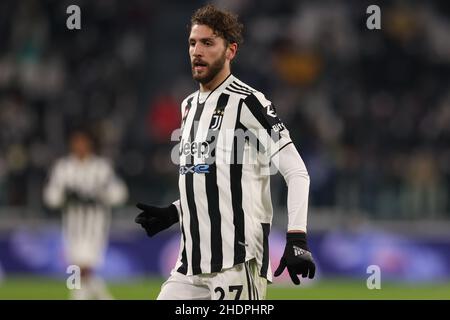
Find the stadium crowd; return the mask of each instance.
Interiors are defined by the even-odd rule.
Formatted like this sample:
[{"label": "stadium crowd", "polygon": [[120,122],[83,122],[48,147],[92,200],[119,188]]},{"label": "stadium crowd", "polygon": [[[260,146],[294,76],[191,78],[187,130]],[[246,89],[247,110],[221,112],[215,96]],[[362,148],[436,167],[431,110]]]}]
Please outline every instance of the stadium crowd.
[{"label": "stadium crowd", "polygon": [[[345,212],[365,212],[375,218],[450,218],[450,6],[446,1],[414,2],[393,1],[381,6],[382,30],[368,30],[366,24],[368,3],[357,1],[218,1],[213,2],[239,13],[245,25],[245,41],[233,66],[235,75],[269,95],[297,145],[311,176],[310,207],[331,208]],[[180,125],[179,102],[197,87],[191,79],[187,47],[187,24],[192,11],[200,5],[185,1],[59,1],[7,0],[0,3],[0,205],[42,208],[42,187],[52,162],[67,150],[65,135],[72,127],[83,124],[92,128],[98,139],[100,152],[113,160],[130,188],[130,205],[141,199],[166,203],[176,198],[178,171],[169,154],[177,141],[171,141],[171,132]],[[77,3],[81,9],[81,30],[68,30],[66,7]],[[282,178],[278,176],[274,181],[273,197],[277,204],[284,205],[286,195]]]}]

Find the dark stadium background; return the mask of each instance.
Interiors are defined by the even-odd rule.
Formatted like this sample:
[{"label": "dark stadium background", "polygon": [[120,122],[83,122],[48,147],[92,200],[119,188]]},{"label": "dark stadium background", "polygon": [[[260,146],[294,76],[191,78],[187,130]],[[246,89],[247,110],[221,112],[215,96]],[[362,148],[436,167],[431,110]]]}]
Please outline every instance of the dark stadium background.
[{"label": "dark stadium background", "polygon": [[[306,164],[311,178],[308,232],[318,267],[317,279],[295,288],[285,276],[269,288],[268,297],[276,299],[450,299],[450,6],[447,1],[285,1],[218,0],[211,3],[238,13],[245,26],[245,41],[233,66],[233,74],[265,93],[275,104]],[[205,3],[201,1],[55,1],[7,0],[0,2],[0,299],[66,299],[65,268],[59,230],[60,215],[45,208],[42,202],[42,188],[53,160],[67,152],[65,135],[73,126],[89,125],[96,132],[100,153],[110,158],[129,187],[130,195],[127,205],[115,211],[106,265],[100,272],[108,279],[115,296],[120,299],[154,299],[176,253],[178,236],[176,228],[150,240],[133,221],[137,212],[133,205],[139,201],[162,205],[177,199],[177,167],[171,162],[170,153],[176,142],[170,141],[171,133],[180,124],[179,102],[197,88],[190,75],[187,45],[187,25],[192,12]],[[273,176],[274,225],[271,237],[272,263],[276,268],[283,249],[283,237],[287,222],[285,185],[281,176]],[[68,30],[66,9],[71,3],[81,7],[81,30]],[[371,3],[381,7],[381,30],[368,30],[366,9]],[[366,285],[369,265],[379,265],[382,277],[381,290],[369,290]]]}]

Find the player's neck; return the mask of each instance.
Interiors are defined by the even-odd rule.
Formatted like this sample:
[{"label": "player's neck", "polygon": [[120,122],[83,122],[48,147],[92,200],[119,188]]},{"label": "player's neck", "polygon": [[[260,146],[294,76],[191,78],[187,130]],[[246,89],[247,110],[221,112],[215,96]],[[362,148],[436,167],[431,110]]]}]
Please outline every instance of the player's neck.
[{"label": "player's neck", "polygon": [[229,68],[224,68],[209,82],[204,84],[200,83],[200,92],[207,92],[212,91],[218,87],[219,85],[223,83],[225,79],[229,76],[231,72]]},{"label": "player's neck", "polygon": [[91,158],[91,154],[75,154],[73,155],[76,160],[80,162],[84,162],[90,159]]}]

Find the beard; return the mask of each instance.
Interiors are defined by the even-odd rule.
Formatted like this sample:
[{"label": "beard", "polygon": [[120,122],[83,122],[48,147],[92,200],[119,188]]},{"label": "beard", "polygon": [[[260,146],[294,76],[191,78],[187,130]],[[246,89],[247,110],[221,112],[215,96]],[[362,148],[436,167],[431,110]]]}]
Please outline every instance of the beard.
[{"label": "beard", "polygon": [[[222,55],[216,60],[211,63],[212,64],[208,64],[203,61],[193,60],[195,61],[191,62],[191,67],[193,79],[202,84],[206,84],[212,81],[216,76],[223,68],[225,64],[226,59],[225,50]],[[195,65],[199,62],[205,66],[205,70],[203,72],[199,73],[195,70]]]}]

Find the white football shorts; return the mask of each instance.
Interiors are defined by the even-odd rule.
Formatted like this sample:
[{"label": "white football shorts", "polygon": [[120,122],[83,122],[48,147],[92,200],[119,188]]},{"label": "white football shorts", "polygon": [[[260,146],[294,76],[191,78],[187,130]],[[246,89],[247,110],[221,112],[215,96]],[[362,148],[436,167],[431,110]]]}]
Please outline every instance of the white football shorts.
[{"label": "white football shorts", "polygon": [[171,275],[167,281],[162,284],[160,295],[156,298],[159,300],[264,300],[266,297],[267,283],[267,279],[259,275],[257,264],[255,258],[244,263],[239,264],[231,268],[223,270],[221,272],[188,276],[177,272],[176,269],[172,270]]}]

